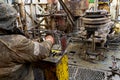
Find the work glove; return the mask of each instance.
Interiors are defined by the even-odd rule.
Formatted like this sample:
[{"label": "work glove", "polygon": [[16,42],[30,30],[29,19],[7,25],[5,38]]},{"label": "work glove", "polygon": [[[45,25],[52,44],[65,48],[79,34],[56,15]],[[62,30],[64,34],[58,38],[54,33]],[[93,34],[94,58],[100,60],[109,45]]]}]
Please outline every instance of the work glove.
[{"label": "work glove", "polygon": [[54,43],[54,37],[50,35],[47,35],[45,38],[46,41],[51,41],[53,45]]}]

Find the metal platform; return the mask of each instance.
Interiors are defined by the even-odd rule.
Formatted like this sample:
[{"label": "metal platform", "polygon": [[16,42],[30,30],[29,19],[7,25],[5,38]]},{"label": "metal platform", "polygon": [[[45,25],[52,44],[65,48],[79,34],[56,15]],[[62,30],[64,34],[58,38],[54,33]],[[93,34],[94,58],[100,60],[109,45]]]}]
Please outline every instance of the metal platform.
[{"label": "metal platform", "polygon": [[[107,41],[107,50],[105,50],[106,59],[105,57],[105,59],[100,61],[96,60],[96,61],[85,60],[83,59],[81,54],[84,54],[82,53],[83,51],[83,47],[82,43],[81,43],[78,41],[70,43],[68,49],[67,47],[68,52],[69,64],[69,80],[107,80],[108,77],[106,77],[112,73],[108,71],[106,71],[110,69],[108,68],[112,66],[112,58],[110,58],[114,55],[115,56],[117,60],[118,66],[120,69],[120,34],[119,34]],[[112,80],[120,80],[120,77],[117,75],[113,76],[112,75]]]},{"label": "metal platform", "polygon": [[69,65],[69,80],[104,80],[105,78],[105,73],[104,72],[95,70],[82,68],[75,66]]}]

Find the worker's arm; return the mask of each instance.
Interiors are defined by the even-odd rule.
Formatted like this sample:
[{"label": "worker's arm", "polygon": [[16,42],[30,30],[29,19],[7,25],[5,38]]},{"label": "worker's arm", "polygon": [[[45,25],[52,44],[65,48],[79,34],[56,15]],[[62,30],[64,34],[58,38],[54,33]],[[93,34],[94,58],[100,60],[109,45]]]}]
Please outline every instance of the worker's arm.
[{"label": "worker's arm", "polygon": [[17,53],[15,55],[14,61],[17,62],[21,63],[30,62],[35,62],[45,58],[48,57],[53,43],[54,43],[54,39],[50,36],[47,36],[45,41],[41,43],[35,42],[28,39],[24,37],[20,38],[23,39],[18,43],[21,43],[16,46],[15,47]]}]

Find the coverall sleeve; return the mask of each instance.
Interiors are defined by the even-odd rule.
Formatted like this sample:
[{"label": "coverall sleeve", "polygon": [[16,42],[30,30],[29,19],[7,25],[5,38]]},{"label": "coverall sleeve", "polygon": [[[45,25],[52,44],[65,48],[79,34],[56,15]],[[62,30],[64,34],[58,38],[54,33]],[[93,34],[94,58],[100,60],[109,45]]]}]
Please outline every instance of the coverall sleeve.
[{"label": "coverall sleeve", "polygon": [[45,58],[49,56],[50,50],[52,46],[52,45],[51,41],[45,41],[41,43],[35,42],[31,40],[24,37],[20,39],[22,40],[18,43],[19,44],[14,47],[16,51],[16,56],[18,57],[15,57],[15,61],[20,63],[31,62],[35,62]]}]

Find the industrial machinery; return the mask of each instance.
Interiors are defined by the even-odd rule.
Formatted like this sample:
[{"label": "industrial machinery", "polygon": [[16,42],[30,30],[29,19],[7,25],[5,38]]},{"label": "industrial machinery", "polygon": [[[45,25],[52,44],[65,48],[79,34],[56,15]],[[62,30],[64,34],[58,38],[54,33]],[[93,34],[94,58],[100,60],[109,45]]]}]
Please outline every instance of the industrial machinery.
[{"label": "industrial machinery", "polygon": [[[107,11],[102,10],[92,11],[86,11],[85,15],[83,16],[74,16],[62,0],[59,0],[60,3],[64,10],[66,14],[64,15],[54,13],[54,14],[49,15],[52,19],[54,18],[57,24],[57,27],[60,26],[59,19],[62,17],[69,19],[69,23],[70,23],[72,27],[72,31],[68,35],[72,36],[71,37],[75,36],[75,38],[79,39],[82,44],[83,42],[83,46],[82,47],[84,48],[83,52],[81,52],[85,59],[102,60],[105,58],[105,53],[100,49],[105,49],[105,45],[107,40],[107,36],[108,36],[111,29],[112,23],[107,12]],[[46,80],[68,80],[68,64],[67,66],[68,60],[65,52],[62,51],[57,48],[57,50],[55,49],[53,47],[53,49],[50,56],[49,57],[45,59],[38,63],[42,64],[34,67],[38,67],[43,70],[42,71],[43,75],[44,75],[43,80],[45,79]],[[77,24],[82,22],[83,24],[80,26],[77,25]],[[83,28],[84,29],[76,30],[79,28]],[[78,30],[78,32],[80,31],[82,33],[76,33]],[[57,47],[60,45],[55,45],[55,48]],[[64,39],[64,37],[60,37],[59,40],[62,38]],[[79,22],[79,19],[81,19],[81,22]],[[70,34],[74,34],[75,35],[70,35]],[[65,50],[65,48],[61,49],[64,50]],[[55,30],[51,31],[54,32]],[[61,45],[65,46],[64,45],[64,44]],[[57,33],[56,31],[55,33]],[[74,38],[70,38],[72,39]],[[81,69],[80,71],[82,71]]]},{"label": "industrial machinery", "polygon": [[[68,40],[72,39],[73,41],[73,38],[70,38],[73,37],[79,39],[84,45],[84,51],[82,53],[86,59],[91,58],[93,58],[99,60],[103,60],[105,57],[104,52],[101,52],[100,49],[104,49],[105,48],[106,40],[107,42],[107,37],[109,34],[112,24],[111,20],[110,20],[108,12],[104,10],[100,10],[94,9],[97,11],[92,11],[90,10],[86,11],[85,15],[78,15],[79,9],[78,9],[79,7],[77,6],[83,7],[79,5],[81,4],[79,3],[83,3],[84,1],[85,0],[79,1],[77,3],[74,1],[70,1],[71,5],[73,2],[74,6],[72,6],[70,5],[72,8],[72,9],[67,6],[62,0],[58,0],[64,11],[63,13],[60,12],[56,13],[58,12],[48,15],[51,17],[51,21],[54,21],[50,23],[54,26],[52,28],[53,30],[57,29],[62,31],[67,32],[67,33],[70,37],[68,37]],[[84,8],[86,9],[83,9],[83,11],[84,11],[88,8]],[[71,25],[65,24],[69,22],[69,23]],[[77,14],[73,13],[76,12],[77,12]],[[80,8],[81,9],[82,11],[82,8]],[[41,16],[40,14],[39,16]],[[74,7],[74,10],[73,8]],[[82,28],[84,29],[81,29]]]},{"label": "industrial machinery", "polygon": [[[49,79],[54,80],[67,80],[69,79],[68,68],[68,58],[66,54],[67,54],[65,50],[67,45],[66,42],[66,36],[63,32],[56,30],[36,30],[36,33],[33,34],[35,38],[35,34],[37,37],[38,33],[40,36],[39,40],[37,39],[39,41],[43,41],[46,35],[53,35],[55,38],[55,43],[52,48],[50,54],[48,58],[47,56],[47,58],[40,61],[36,63],[35,63],[34,67],[34,71],[36,80],[51,80]],[[33,30],[32,34],[34,32]]]},{"label": "industrial machinery", "polygon": [[112,23],[107,12],[108,11],[101,10],[97,10],[99,11],[87,11],[85,16],[83,18],[83,25],[85,29],[86,33],[85,39],[85,43],[86,45],[90,45],[92,46],[88,48],[88,46],[86,46],[86,50],[85,54],[91,56],[89,55],[93,56],[97,56],[95,57],[100,56],[101,56],[105,57],[102,55],[105,55],[101,52],[98,52],[100,51],[96,48],[104,48],[105,46],[106,40],[107,42],[107,37],[110,31]]}]

